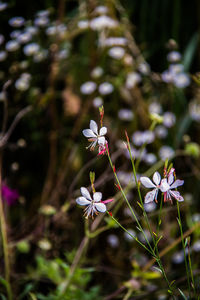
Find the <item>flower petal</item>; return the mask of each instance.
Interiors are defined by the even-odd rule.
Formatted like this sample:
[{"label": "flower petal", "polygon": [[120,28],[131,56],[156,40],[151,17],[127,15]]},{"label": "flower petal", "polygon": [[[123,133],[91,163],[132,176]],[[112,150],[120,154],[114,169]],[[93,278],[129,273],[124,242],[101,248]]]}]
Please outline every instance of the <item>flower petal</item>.
[{"label": "flower petal", "polygon": [[105,141],[105,137],[99,137],[98,140],[98,144],[100,144],[104,145],[106,140]]},{"label": "flower petal", "polygon": [[108,203],[112,202],[114,199],[112,198],[110,199],[109,199],[102,201],[101,202],[105,204]]},{"label": "flower petal", "polygon": [[161,176],[160,176],[159,172],[156,171],[153,176],[153,182],[158,186],[159,185],[161,180]]},{"label": "flower petal", "polygon": [[165,192],[169,190],[170,188],[169,184],[168,183],[166,178],[165,178],[161,180],[160,188],[161,192]]},{"label": "flower petal", "polygon": [[91,201],[92,199],[89,192],[85,187],[81,187],[81,190],[80,188],[82,196],[86,198],[86,199]]},{"label": "flower petal", "polygon": [[178,187],[178,186],[182,186],[184,184],[184,180],[181,180],[177,179],[170,187],[170,189],[174,189]]},{"label": "flower petal", "polygon": [[95,202],[100,202],[102,198],[102,193],[100,192],[96,192],[95,194],[94,192],[93,198]]},{"label": "flower petal", "polygon": [[97,138],[97,137],[91,129],[86,129],[82,131],[83,135],[88,138],[94,138],[92,137],[96,138]]},{"label": "flower petal", "polygon": [[104,212],[106,211],[106,205],[103,203],[95,203],[95,206],[98,211],[103,213]]},{"label": "flower petal", "polygon": [[92,203],[84,197],[80,197],[76,199],[76,203],[80,205],[88,205]]},{"label": "flower petal", "polygon": [[174,176],[172,172],[170,172],[168,176],[168,184],[171,185],[174,181]]},{"label": "flower petal", "polygon": [[176,200],[181,202],[185,200],[184,199],[180,194],[178,191],[171,191],[170,189],[169,193],[170,191],[171,196],[173,196]]},{"label": "flower petal", "polygon": [[105,135],[107,132],[107,128],[106,127],[102,127],[100,130],[100,136]]},{"label": "flower petal", "polygon": [[156,187],[155,184],[153,184],[151,180],[147,177],[140,177],[140,180],[143,185],[147,188],[155,188]]},{"label": "flower petal", "polygon": [[97,123],[93,120],[91,120],[90,123],[90,128],[97,136],[98,134],[98,128]]},{"label": "flower petal", "polygon": [[157,195],[158,189],[155,189],[151,191],[146,194],[145,199],[145,203],[148,203],[154,201],[154,199],[155,199]]}]

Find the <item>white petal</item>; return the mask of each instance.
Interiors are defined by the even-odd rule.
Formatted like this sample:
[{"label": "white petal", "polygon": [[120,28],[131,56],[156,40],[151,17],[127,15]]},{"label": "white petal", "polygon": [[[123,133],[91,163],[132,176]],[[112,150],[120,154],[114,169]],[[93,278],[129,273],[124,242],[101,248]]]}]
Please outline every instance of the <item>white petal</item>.
[{"label": "white petal", "polygon": [[106,127],[102,127],[100,130],[100,134],[101,136],[106,134],[107,132],[107,128]]},{"label": "white petal", "polygon": [[170,187],[170,189],[174,189],[178,187],[178,186],[182,186],[184,184],[184,180],[181,180],[177,179]]},{"label": "white petal", "polygon": [[95,202],[97,202],[101,201],[102,197],[102,193],[100,192],[96,192],[95,194],[94,192],[93,198]]},{"label": "white petal", "polygon": [[80,197],[76,199],[76,203],[80,205],[87,205],[92,203],[84,197]]},{"label": "white petal", "polygon": [[100,144],[104,145],[106,140],[105,141],[105,137],[99,137],[98,140],[98,144]]},{"label": "white petal", "polygon": [[170,193],[176,200],[181,202],[185,200],[184,199],[180,194],[178,191],[169,191]]},{"label": "white petal", "polygon": [[151,191],[146,194],[145,199],[145,203],[148,203],[154,201],[154,200],[157,195],[158,190],[156,189],[155,189]]},{"label": "white petal", "polygon": [[174,181],[174,176],[172,172],[171,172],[168,177],[168,184],[171,185]]},{"label": "white petal", "polygon": [[81,187],[81,190],[80,188],[82,196],[91,201],[92,199],[89,192],[85,187]]},{"label": "white petal", "polygon": [[98,211],[103,213],[104,212],[106,211],[106,205],[103,203],[95,203],[95,206]]},{"label": "white petal", "polygon": [[90,128],[97,136],[98,134],[98,128],[97,123],[93,120],[91,120],[90,123]]},{"label": "white petal", "polygon": [[82,131],[83,135],[88,138],[95,137],[93,138],[97,138],[97,137],[91,129],[86,129]]},{"label": "white petal", "polygon": [[153,182],[157,185],[159,185],[161,180],[161,176],[160,176],[159,172],[156,171],[153,176]]},{"label": "white petal", "polygon": [[169,184],[168,183],[166,178],[165,178],[161,180],[160,188],[161,192],[165,192],[169,190],[170,188]]},{"label": "white petal", "polygon": [[147,188],[155,188],[156,187],[148,177],[140,177],[140,180],[143,185]]}]

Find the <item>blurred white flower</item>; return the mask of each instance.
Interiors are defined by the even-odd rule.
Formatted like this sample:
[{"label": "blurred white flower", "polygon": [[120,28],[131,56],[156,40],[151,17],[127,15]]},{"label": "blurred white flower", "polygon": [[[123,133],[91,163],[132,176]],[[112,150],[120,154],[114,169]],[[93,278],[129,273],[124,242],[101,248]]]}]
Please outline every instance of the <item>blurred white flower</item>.
[{"label": "blurred white flower", "polygon": [[2,11],[6,9],[8,5],[7,3],[0,2],[0,11]]},{"label": "blurred white flower", "polygon": [[108,82],[103,82],[105,83],[101,83],[98,88],[100,94],[103,95],[107,95],[113,92],[114,88],[112,84]]},{"label": "blurred white flower", "polygon": [[94,13],[101,14],[106,14],[108,12],[108,8],[107,7],[102,5],[103,6],[97,6],[94,11]]},{"label": "blurred white flower", "polygon": [[93,100],[93,106],[97,108],[101,106],[102,106],[103,102],[103,99],[100,97],[95,97]]},{"label": "blurred white flower", "polygon": [[123,46],[127,45],[127,39],[123,37],[108,37],[110,38],[106,38],[101,46],[106,46],[110,47],[115,46]]},{"label": "blurred white flower", "polygon": [[174,80],[173,81],[175,86],[179,88],[184,88],[190,85],[190,77],[185,73],[178,73],[174,78]]},{"label": "blurred white flower", "polygon": [[103,15],[98,17],[97,17],[91,20],[90,23],[90,28],[93,30],[101,30],[105,28],[115,28],[118,24],[119,23],[115,20],[107,16]]},{"label": "blurred white flower", "polygon": [[10,37],[13,39],[15,39],[23,32],[20,30],[15,30],[10,33]]},{"label": "blurred white flower", "polygon": [[24,25],[25,21],[26,20],[22,17],[14,17],[10,19],[9,22],[8,22],[10,26],[15,27],[20,27]]},{"label": "blurred white flower", "polygon": [[0,51],[0,62],[4,61],[5,60],[7,56],[7,52],[5,51]]},{"label": "blurred white flower", "polygon": [[112,47],[114,48],[110,48],[108,52],[109,56],[115,59],[120,59],[124,56],[125,52],[125,49],[121,47]]},{"label": "blurred white flower", "polygon": [[155,210],[156,208],[156,203],[154,202],[150,202],[148,203],[144,203],[144,208],[146,212],[151,212]]},{"label": "blurred white flower", "polygon": [[141,81],[141,77],[140,74],[139,74],[136,72],[132,72],[127,75],[125,86],[126,84],[126,88],[131,89],[135,87],[135,85]]},{"label": "blurred white flower", "polygon": [[40,17],[35,18],[34,23],[36,26],[40,27],[44,27],[48,25],[49,24],[49,20],[48,17],[44,16],[45,17],[42,16]]},{"label": "blurred white flower", "polygon": [[200,103],[196,102],[198,101],[192,100],[194,101],[190,102],[189,107],[189,114],[191,118],[195,121],[200,122]]},{"label": "blurred white flower", "polygon": [[167,137],[168,133],[168,132],[167,128],[162,125],[158,125],[155,129],[155,133],[157,137],[162,139]]},{"label": "blurred white flower", "polygon": [[180,263],[184,262],[184,252],[183,251],[179,251],[179,252],[174,253],[172,257],[172,259],[173,263],[178,264],[182,264]]},{"label": "blurred white flower", "polygon": [[143,159],[148,165],[153,165],[157,160],[156,154],[155,156],[153,153],[148,153],[146,154],[145,155]]},{"label": "blurred white flower", "polygon": [[94,217],[94,213],[95,214],[97,215],[99,211],[100,212],[104,213],[106,210],[106,206],[105,204],[101,202],[102,197],[102,193],[98,192],[95,192],[93,195],[93,200],[89,192],[85,187],[81,187],[81,192],[82,196],[77,198],[76,201],[76,203],[82,206],[86,206],[84,215],[87,219],[90,216]]},{"label": "blurred white flower", "polygon": [[94,78],[98,78],[102,76],[104,71],[103,71],[102,67],[98,66],[99,67],[94,68],[91,73],[91,77]]},{"label": "blurred white flower", "polygon": [[7,42],[5,46],[5,47],[7,51],[11,52],[15,51],[19,49],[20,45],[18,42],[19,41],[13,40],[11,40]]},{"label": "blurred white flower", "polygon": [[161,107],[160,103],[156,102],[152,102],[149,106],[149,111],[152,115],[152,113],[161,114],[162,112],[162,105]]},{"label": "blurred white flower", "polygon": [[87,95],[91,94],[96,90],[96,86],[97,86],[95,82],[91,81],[88,81],[81,85],[80,89],[81,93]]},{"label": "blurred white flower", "polygon": [[17,36],[17,40],[20,44],[24,44],[28,42],[32,39],[32,35],[28,32],[23,32],[25,33],[22,33]]},{"label": "blurred white flower", "polygon": [[170,83],[173,82],[173,75],[169,70],[165,70],[161,75],[162,80],[166,83]]},{"label": "blurred white flower", "polygon": [[38,44],[34,43],[29,43],[31,44],[26,44],[28,45],[24,46],[23,50],[25,55],[28,56],[32,56],[36,54],[39,50],[39,48],[40,48]]},{"label": "blurred white flower", "polygon": [[133,229],[129,228],[126,230],[131,234],[129,234],[126,232],[124,232],[124,236],[125,240],[129,242],[133,242],[134,240],[133,236],[134,237],[136,238],[136,233]]},{"label": "blurred white flower", "polygon": [[159,157],[164,161],[167,159],[169,159],[173,157],[175,152],[172,147],[164,145],[164,146],[161,147],[159,151]]},{"label": "blurred white flower", "polygon": [[181,60],[181,56],[180,52],[176,51],[172,51],[168,53],[167,58],[168,61],[173,63],[174,62],[180,61]]},{"label": "blurred white flower", "polygon": [[77,25],[80,29],[87,29],[89,26],[89,21],[87,20],[80,20]]},{"label": "blurred white flower", "polygon": [[176,121],[176,117],[174,113],[170,112],[165,112],[163,116],[163,123],[167,128],[171,128],[174,124],[175,126]]},{"label": "blurred white flower", "polygon": [[112,248],[117,248],[119,245],[119,239],[116,235],[112,234],[110,234],[109,236],[108,234],[107,241]]},{"label": "blurred white flower", "polygon": [[126,121],[130,121],[133,120],[134,116],[133,112],[131,111],[133,110],[127,109],[121,109],[118,111],[118,115],[119,119]]},{"label": "blurred white flower", "polygon": [[139,64],[138,67],[138,71],[144,75],[148,75],[150,72],[151,71],[150,66],[147,62],[143,62]]},{"label": "blurred white flower", "polygon": [[193,244],[192,249],[192,250],[196,252],[200,252],[200,240],[198,240]]}]

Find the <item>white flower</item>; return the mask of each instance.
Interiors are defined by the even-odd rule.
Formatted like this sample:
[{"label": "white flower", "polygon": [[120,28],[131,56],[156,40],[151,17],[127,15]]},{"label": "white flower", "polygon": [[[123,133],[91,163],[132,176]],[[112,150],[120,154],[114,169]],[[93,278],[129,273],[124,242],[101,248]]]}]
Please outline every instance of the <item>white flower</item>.
[{"label": "white flower", "polygon": [[4,51],[0,51],[0,62],[5,60],[7,56],[7,53]]},{"label": "white flower", "polygon": [[[140,180],[143,185],[147,188],[153,188],[153,190],[147,193],[145,197],[145,203],[147,203],[151,202],[155,200],[157,203],[157,198],[158,192],[160,188],[161,178],[160,174],[156,171],[153,176],[153,182],[147,177],[140,177]],[[164,189],[164,184],[163,186],[163,191]]]},{"label": "white flower", "polygon": [[25,20],[24,19],[23,17],[14,17],[9,20],[9,25],[13,27],[22,27],[20,26],[24,25]]},{"label": "white flower", "polygon": [[124,48],[120,47],[113,47],[111,48],[110,48],[108,52],[109,56],[115,59],[118,59],[119,60],[124,56],[125,52]]},{"label": "white flower", "polygon": [[31,56],[36,54],[39,50],[39,45],[36,43],[29,43],[31,44],[27,44],[23,49],[25,55],[27,56]]},{"label": "white flower", "polygon": [[18,42],[15,40],[11,40],[7,42],[5,46],[6,50],[11,52],[14,51],[18,50],[20,46]]},{"label": "white flower", "polygon": [[126,121],[130,121],[133,120],[134,116],[133,112],[131,111],[133,110],[127,109],[121,109],[118,111],[118,115],[119,119]]},{"label": "white flower", "polygon": [[169,52],[167,56],[167,60],[170,62],[176,62],[181,60],[181,56],[180,52],[176,51],[173,51]]},{"label": "white flower", "polygon": [[93,200],[89,192],[85,187],[81,187],[81,192],[82,196],[77,198],[76,201],[76,203],[82,206],[86,206],[84,216],[87,218],[91,215],[93,219],[94,214],[98,215],[98,212],[100,212],[104,213],[106,210],[106,206],[105,204],[101,202],[102,197],[102,193],[98,192],[95,192],[93,195]]},{"label": "white flower", "polygon": [[87,29],[89,26],[89,21],[87,20],[80,20],[77,25],[80,29]]},{"label": "white flower", "polygon": [[163,116],[163,123],[166,127],[170,128],[175,124],[176,120],[176,116],[171,112],[165,112]]},{"label": "white flower", "polygon": [[97,108],[101,106],[102,106],[103,102],[103,99],[100,97],[95,97],[93,100],[93,106]]},{"label": "white flower", "polygon": [[88,95],[93,93],[96,89],[96,83],[92,81],[88,81],[81,85],[80,89],[82,93],[83,94]]},{"label": "white flower", "polygon": [[135,85],[141,81],[141,77],[140,74],[139,74],[136,72],[130,72],[132,73],[128,73],[126,80],[126,83],[125,84],[127,89],[135,88],[134,87]]},{"label": "white flower", "polygon": [[119,23],[115,20],[107,16],[103,15],[98,17],[97,17],[91,20],[90,25],[91,29],[94,30],[101,30],[105,28],[113,28],[117,26],[118,24]]},{"label": "white flower", "polygon": [[84,136],[88,138],[88,142],[89,141],[93,142],[86,148],[89,148],[94,149],[97,143],[100,145],[104,145],[106,141],[104,136],[107,132],[107,128],[106,127],[102,127],[98,134],[98,127],[96,122],[92,120],[90,122],[90,129],[86,129],[82,131]]},{"label": "white flower", "polygon": [[179,192],[175,190],[178,187],[183,185],[184,184],[184,180],[178,180],[180,179],[175,180],[173,174],[175,170],[174,168],[170,168],[172,169],[170,170],[167,178],[162,179],[160,186],[161,193],[162,192],[164,192],[164,202],[167,201],[171,201],[172,203],[172,197],[173,197],[178,201],[184,201],[184,199],[180,194]]},{"label": "white flower", "polygon": [[100,84],[98,89],[100,94],[103,95],[107,95],[113,92],[114,89],[112,84],[108,82],[103,82],[105,83]]},{"label": "white flower", "polygon": [[173,157],[175,152],[172,147],[165,145],[161,147],[159,151],[159,157],[164,161],[167,159],[169,159]]}]

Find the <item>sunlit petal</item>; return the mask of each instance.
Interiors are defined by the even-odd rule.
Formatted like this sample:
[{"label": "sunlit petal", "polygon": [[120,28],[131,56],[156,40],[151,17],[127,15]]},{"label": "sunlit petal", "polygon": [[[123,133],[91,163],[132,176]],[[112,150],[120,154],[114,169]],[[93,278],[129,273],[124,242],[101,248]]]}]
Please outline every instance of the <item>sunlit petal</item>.
[{"label": "sunlit petal", "polygon": [[184,184],[184,180],[181,180],[177,179],[170,187],[170,189],[174,189],[178,187],[178,186],[182,186]]},{"label": "sunlit petal", "polygon": [[157,194],[157,189],[155,189],[151,191],[146,194],[145,198],[144,202],[145,200],[145,203],[148,203],[154,201],[155,198]]},{"label": "sunlit petal", "polygon": [[161,176],[160,176],[159,172],[156,171],[153,176],[153,182],[157,185],[159,185],[161,180]]},{"label": "sunlit petal", "polygon": [[95,203],[95,206],[98,211],[103,213],[104,212],[106,211],[106,205],[103,203]]},{"label": "sunlit petal", "polygon": [[93,120],[91,120],[90,123],[90,128],[97,136],[98,134],[98,128],[97,123]]},{"label": "sunlit petal", "polygon": [[91,203],[91,202],[84,197],[80,197],[76,199],[76,203],[80,205],[87,205]]},{"label": "sunlit petal", "polygon": [[95,202],[100,202],[102,198],[102,193],[100,192],[96,192],[95,194],[94,192],[93,198]]},{"label": "sunlit petal", "polygon": [[82,132],[85,137],[90,138],[94,138],[92,137],[96,138],[97,138],[97,137],[91,129],[84,129]]},{"label": "sunlit petal", "polygon": [[98,140],[98,144],[100,144],[104,145],[105,143],[105,137],[99,137]]},{"label": "sunlit petal", "polygon": [[81,187],[81,190],[80,188],[82,196],[91,201],[92,199],[89,192],[85,187]]},{"label": "sunlit petal", "polygon": [[160,188],[161,192],[165,192],[169,190],[170,188],[169,184],[168,183],[166,178],[165,178],[161,180]]},{"label": "sunlit petal", "polygon": [[151,180],[147,177],[140,177],[140,180],[143,185],[147,188],[155,188],[156,187],[155,184],[153,184]]},{"label": "sunlit petal", "polygon": [[106,127],[102,127],[100,130],[100,134],[101,136],[106,134],[107,132],[107,128]]}]

